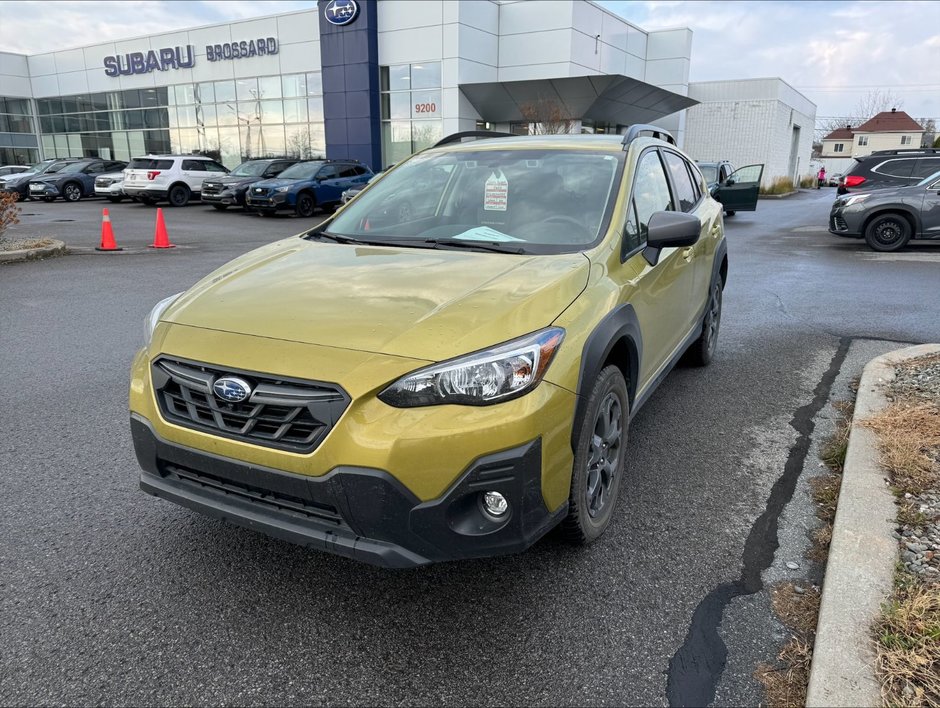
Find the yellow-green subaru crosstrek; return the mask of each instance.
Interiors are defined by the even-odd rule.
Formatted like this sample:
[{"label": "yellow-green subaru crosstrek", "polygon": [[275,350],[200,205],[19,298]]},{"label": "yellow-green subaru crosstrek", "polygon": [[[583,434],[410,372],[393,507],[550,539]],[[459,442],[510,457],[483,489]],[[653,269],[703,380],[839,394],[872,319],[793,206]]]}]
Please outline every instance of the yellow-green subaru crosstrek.
[{"label": "yellow-green subaru crosstrek", "polygon": [[472,132],[452,136],[396,166],[325,222],[304,234],[268,245],[236,259],[181,294],[159,302],[146,322],[147,343],[134,359],[130,389],[131,426],[144,491],[203,513],[318,549],[393,568],[522,551],[557,524],[574,543],[594,541],[609,525],[624,472],[628,422],[682,355],[698,365],[708,364],[715,350],[727,264],[721,205],[710,197],[700,171],[660,128],[633,125],[625,136],[505,136]]}]

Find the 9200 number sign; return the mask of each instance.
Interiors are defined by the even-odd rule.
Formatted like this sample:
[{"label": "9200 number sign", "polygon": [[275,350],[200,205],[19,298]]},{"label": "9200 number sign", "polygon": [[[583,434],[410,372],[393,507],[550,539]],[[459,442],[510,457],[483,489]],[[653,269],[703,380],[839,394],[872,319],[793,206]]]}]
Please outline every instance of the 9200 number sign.
[{"label": "9200 number sign", "polygon": [[414,104],[415,113],[437,113],[437,104],[434,102],[427,102],[425,103],[420,103]]}]

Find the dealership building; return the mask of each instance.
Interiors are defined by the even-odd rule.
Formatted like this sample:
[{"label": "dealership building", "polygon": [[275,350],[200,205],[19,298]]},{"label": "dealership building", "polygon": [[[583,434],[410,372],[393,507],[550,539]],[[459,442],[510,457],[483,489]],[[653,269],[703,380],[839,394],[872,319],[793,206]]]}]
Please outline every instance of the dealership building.
[{"label": "dealership building", "polygon": [[95,156],[121,160],[148,153],[211,153],[231,168],[245,158],[279,155],[357,159],[375,168],[393,163],[453,132],[481,129],[526,133],[538,124],[572,132],[619,133],[632,123],[655,123],[671,130],[682,145],[686,132],[686,109],[699,102],[688,96],[693,31],[686,28],[648,32],[589,0],[320,0],[317,8],[40,54],[0,53],[0,164],[26,163],[49,157]]}]

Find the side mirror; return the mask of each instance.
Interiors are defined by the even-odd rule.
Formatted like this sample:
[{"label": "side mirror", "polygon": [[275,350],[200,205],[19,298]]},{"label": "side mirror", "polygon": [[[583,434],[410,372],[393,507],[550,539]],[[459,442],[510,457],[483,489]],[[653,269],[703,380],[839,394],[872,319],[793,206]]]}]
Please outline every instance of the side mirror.
[{"label": "side mirror", "polygon": [[662,248],[692,246],[698,241],[701,233],[701,223],[696,216],[682,212],[655,212],[651,217],[648,225],[647,246],[642,253],[651,266],[655,266],[658,262]]}]

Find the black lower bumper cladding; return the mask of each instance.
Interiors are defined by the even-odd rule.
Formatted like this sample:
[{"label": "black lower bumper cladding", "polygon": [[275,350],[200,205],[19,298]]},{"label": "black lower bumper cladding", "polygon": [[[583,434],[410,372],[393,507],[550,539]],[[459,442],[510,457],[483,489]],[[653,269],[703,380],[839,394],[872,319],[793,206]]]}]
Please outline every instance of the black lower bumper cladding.
[{"label": "black lower bumper cladding", "polygon": [[[541,439],[537,439],[519,447],[477,458],[441,498],[423,503],[385,470],[338,466],[322,477],[310,477],[261,467],[180,446],[158,438],[147,420],[132,414],[131,429],[138,460],[143,470],[140,479],[141,490],[211,516],[301,545],[385,567],[406,568],[439,561],[491,556],[522,551],[530,546],[565,516],[566,505],[552,513],[545,507],[541,492]],[[498,519],[484,511],[480,498],[485,491],[500,491],[510,502],[510,511]]]}]

